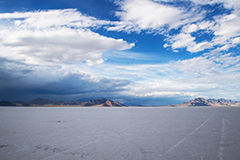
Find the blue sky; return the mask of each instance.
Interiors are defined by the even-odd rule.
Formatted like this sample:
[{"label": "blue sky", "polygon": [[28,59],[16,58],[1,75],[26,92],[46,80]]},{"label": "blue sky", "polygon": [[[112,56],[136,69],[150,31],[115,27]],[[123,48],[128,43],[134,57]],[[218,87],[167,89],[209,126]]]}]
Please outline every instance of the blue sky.
[{"label": "blue sky", "polygon": [[196,97],[211,98],[223,98],[235,100],[240,100],[239,88],[240,84],[240,2],[236,0],[184,0],[180,1],[170,0],[87,0],[83,1],[75,0],[0,0],[0,99],[14,101],[20,100],[28,101],[38,97],[46,98],[57,101],[62,100],[72,101],[79,100],[86,100],[105,97],[126,104],[157,105],[178,104]]}]

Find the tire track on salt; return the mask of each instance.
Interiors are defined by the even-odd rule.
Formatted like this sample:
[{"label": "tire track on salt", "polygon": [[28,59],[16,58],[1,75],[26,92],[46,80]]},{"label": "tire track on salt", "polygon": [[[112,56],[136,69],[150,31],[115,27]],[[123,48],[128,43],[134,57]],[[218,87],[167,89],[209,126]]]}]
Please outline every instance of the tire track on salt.
[{"label": "tire track on salt", "polygon": [[[184,137],[181,139],[175,144],[166,151],[164,155],[165,155],[165,156],[171,152],[181,144],[188,138],[186,137]],[[195,132],[197,131],[208,122],[211,117],[213,116],[214,112],[214,110],[211,115],[202,123],[196,128],[191,132],[187,135],[191,136],[194,135]],[[159,155],[160,158],[162,155]]]}]

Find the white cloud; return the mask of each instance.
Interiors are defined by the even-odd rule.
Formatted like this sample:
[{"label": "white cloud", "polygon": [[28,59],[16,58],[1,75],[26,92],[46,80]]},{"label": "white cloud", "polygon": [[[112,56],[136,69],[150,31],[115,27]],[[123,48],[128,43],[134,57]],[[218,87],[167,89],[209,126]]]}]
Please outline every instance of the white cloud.
[{"label": "white cloud", "polygon": [[0,19],[7,19],[15,24],[10,27],[6,27],[0,30],[0,46],[5,47],[11,54],[0,53],[1,57],[24,60],[27,63],[35,64],[58,63],[58,64],[65,63],[80,63],[84,61],[91,65],[94,64],[98,64],[103,62],[102,54],[106,51],[114,49],[119,50],[131,49],[135,44],[130,44],[122,39],[117,39],[106,37],[94,32],[87,28],[88,27],[100,26],[109,22],[98,20],[92,17],[88,17],[83,15],[74,9],[67,9],[65,10],[54,10],[34,12],[17,13],[6,13],[0,14]]},{"label": "white cloud", "polygon": [[78,27],[82,28],[85,27],[89,27],[100,26],[105,24],[106,25],[110,23],[109,21],[99,20],[98,20],[94,17],[84,15],[76,9],[65,9],[61,10],[51,10],[45,11],[25,12],[5,13],[0,14],[0,19],[7,19],[12,20],[14,21],[16,26],[23,28],[31,28],[42,29],[52,27],[63,26]]},{"label": "white cloud", "polygon": [[190,24],[185,26],[184,26],[182,30],[186,33],[190,33],[195,32],[199,29],[198,25],[194,24]]},{"label": "white cloud", "polygon": [[[219,3],[217,4],[223,4],[224,6],[225,7],[230,9],[235,8],[233,9],[238,9],[240,7],[240,3],[239,0],[190,0],[196,4],[206,5],[207,4],[212,4],[210,5],[215,4]],[[185,0],[187,1],[189,0]]]},{"label": "white cloud", "polygon": [[196,43],[195,41],[195,37],[193,37],[188,33],[181,33],[177,35],[167,39],[166,39],[168,42],[168,44],[163,46],[166,46],[164,47],[171,46],[173,50],[179,49],[180,48],[184,48],[186,47],[189,52],[193,53],[201,51],[205,49],[212,48],[212,43],[205,41],[200,43]]},{"label": "white cloud", "polygon": [[108,29],[111,30],[116,30],[118,31],[123,30],[127,32],[131,31],[135,31],[139,32],[142,30],[162,31],[167,30],[174,28],[176,29],[182,25],[188,23],[192,21],[195,21],[201,17],[201,15],[199,14],[194,14],[195,10],[187,11],[181,8],[178,8],[167,5],[165,5],[151,1],[152,0],[126,0],[124,1],[117,4],[119,4],[122,11],[116,12],[116,16],[120,17],[121,21],[121,23],[115,23],[116,27],[112,27]]},{"label": "white cloud", "polygon": [[235,56],[231,54],[223,54],[225,55],[206,56],[201,56],[189,59],[176,61],[172,61],[164,64],[143,64],[121,65],[108,66],[108,64],[102,65],[98,68],[96,72],[100,73],[102,71],[104,76],[112,76],[118,78],[122,78],[130,80],[136,82],[133,84],[125,86],[126,92],[123,93],[130,96],[145,98],[149,98],[153,97],[157,98],[168,97],[187,97],[194,98],[199,96],[203,96],[207,98],[216,98],[223,97],[227,98],[238,99],[240,95],[236,86],[240,86],[240,77],[239,70],[240,60],[240,56]]},{"label": "white cloud", "polygon": [[[195,4],[191,6],[192,8],[174,6],[167,3],[161,3],[162,1],[158,0],[154,1],[150,0],[125,0],[121,2],[117,1],[120,7],[121,11],[116,12],[116,16],[120,18],[121,22],[115,22],[113,26],[109,27],[105,27],[109,29],[107,30],[125,31],[129,33],[135,31],[139,33],[144,30],[148,33],[155,33],[164,34],[167,38],[166,37],[167,44],[164,45],[164,48],[168,47],[172,47],[173,51],[177,51],[177,49],[186,47],[186,50],[192,53],[203,51],[206,49],[216,50],[215,51],[227,50],[232,47],[235,47],[237,40],[233,40],[240,35],[240,2],[235,0],[215,0],[211,1],[207,0],[191,0]],[[199,9],[199,5],[204,5],[208,4],[213,5],[217,3],[222,4],[226,8],[232,10],[230,15],[225,14],[212,17],[211,16],[212,20],[204,19],[207,15],[208,10]],[[197,41],[197,34],[194,35],[190,33],[199,32],[201,29],[201,33],[212,34],[213,38]],[[169,30],[173,29],[177,29],[182,26],[180,33],[170,36],[168,33]],[[165,0],[165,2],[170,2],[174,3],[176,1],[169,0]]]},{"label": "white cloud", "polygon": [[179,69],[177,70],[184,72],[186,74],[190,75],[194,77],[200,77],[210,75],[214,75],[211,73],[218,73],[218,68],[219,66],[212,60],[205,57],[199,56],[201,57],[197,57],[190,59],[180,61],[180,60],[176,62],[175,67]]},{"label": "white cloud", "polygon": [[[197,52],[205,50],[213,47],[213,44],[206,41],[201,42],[197,43],[194,38],[190,33],[198,31],[200,29],[210,27],[209,21],[199,24],[197,23],[204,18],[205,12],[199,12],[199,8],[194,8],[187,11],[187,9],[174,7],[175,6],[166,5],[149,0],[126,0],[119,3],[122,11],[116,12],[116,15],[120,17],[121,22],[116,22],[114,26],[107,29],[110,30],[115,30],[119,31],[123,30],[127,32],[135,31],[139,33],[143,30],[145,30],[151,33],[162,33],[169,38],[166,38],[167,44],[164,45],[164,48],[168,47],[172,47],[173,51],[177,52],[177,49],[182,48],[186,48],[190,52]],[[174,36],[169,36],[167,32],[173,28],[177,29],[181,26],[183,26],[181,33]],[[197,22],[193,25],[192,22]]]},{"label": "white cloud", "polygon": [[[223,4],[224,6],[225,7],[230,9],[235,8],[235,9],[240,7],[240,3],[239,0],[183,0],[181,1],[185,1],[189,2],[190,1],[194,3],[194,4],[207,5],[219,4]],[[158,2],[160,1],[161,3],[162,1],[167,2],[176,2],[176,0],[152,0]]]},{"label": "white cloud", "polygon": [[236,37],[240,36],[240,14],[239,16],[234,14],[230,14],[222,17],[216,17],[216,23],[218,24],[211,28],[216,36],[213,40],[213,43],[216,45],[228,45],[232,46],[234,42],[233,43],[233,38]]},{"label": "white cloud", "polygon": [[232,44],[239,44],[240,42],[240,37],[235,37],[237,38],[234,38],[232,42],[234,43]]},{"label": "white cloud", "polygon": [[232,72],[234,75],[236,71],[240,71],[240,69],[238,65],[239,65],[240,61],[240,56],[234,56],[230,53],[227,54],[225,54],[217,56],[213,56],[209,59],[211,59],[220,64],[221,64],[222,69],[223,68],[227,68],[228,73],[229,72]]},{"label": "white cloud", "polygon": [[197,26],[200,28],[198,29],[209,31],[212,27],[213,29],[213,27],[215,24],[215,22],[209,21],[205,21],[207,20],[199,22],[198,21]]},{"label": "white cloud", "polygon": [[182,33],[177,35],[172,39],[171,38],[172,43],[171,47],[174,49],[179,48],[181,48],[189,46],[193,43],[195,38],[193,37],[189,34],[186,34]]},{"label": "white cloud", "polygon": [[[172,36],[170,36],[166,39],[168,43],[168,46],[170,46],[174,49],[186,47],[188,51],[193,53],[196,52],[202,51],[206,49],[214,49],[211,53],[215,54],[221,51],[227,51],[229,48],[234,47],[239,43],[238,38],[240,35],[240,15],[235,14],[232,14],[228,15],[223,15],[215,17],[214,16],[214,21],[210,22],[211,21],[204,21],[198,22],[195,24],[190,24],[192,25],[187,24],[184,26],[179,34]],[[199,31],[200,30],[204,33],[208,34],[210,33],[214,34],[212,39],[207,39],[206,37],[206,40],[201,42],[196,42],[196,40],[197,36],[193,37],[190,33]]]},{"label": "white cloud", "polygon": [[195,42],[190,45],[192,46],[189,46],[187,50],[192,53],[193,53],[205,50],[206,49],[212,48],[213,47],[212,43],[205,41],[203,42],[197,43]]}]

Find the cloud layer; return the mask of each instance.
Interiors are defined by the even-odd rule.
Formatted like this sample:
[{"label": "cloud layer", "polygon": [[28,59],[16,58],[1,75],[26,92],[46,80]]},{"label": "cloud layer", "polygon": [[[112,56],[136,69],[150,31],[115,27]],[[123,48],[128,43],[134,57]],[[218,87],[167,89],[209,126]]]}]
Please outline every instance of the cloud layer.
[{"label": "cloud layer", "polygon": [[[109,27],[108,30],[115,31],[135,32],[140,33],[144,31],[149,33],[158,34],[162,34],[166,36],[166,42],[165,47],[169,47],[176,51],[185,47],[187,51],[193,53],[210,49],[214,52],[225,51],[232,47],[234,47],[240,43],[239,39],[240,33],[239,23],[240,21],[240,12],[239,10],[240,2],[231,0],[225,1],[221,0],[211,1],[197,1],[193,0],[190,4],[187,0],[184,7],[176,6],[177,1],[167,0],[163,1],[141,0],[126,0],[122,2],[116,2],[120,5],[121,11],[116,11],[116,15],[120,18],[121,22],[117,23],[113,27]],[[224,12],[221,14],[215,14],[211,15],[213,9],[202,8],[204,7],[199,5],[207,5],[205,4],[218,5],[220,9],[219,13]],[[204,39],[200,41],[196,41],[202,34],[206,34]],[[209,40],[209,34],[212,34],[213,38]],[[221,7],[222,4],[227,9],[223,10]],[[170,34],[171,29],[174,34]],[[231,14],[227,14],[227,12],[231,12]]]},{"label": "cloud layer", "polygon": [[0,56],[8,58],[19,59],[31,64],[62,63],[79,63],[86,61],[88,65],[104,63],[103,62],[102,54],[109,50],[123,50],[132,48],[135,44],[130,44],[122,39],[115,39],[100,35],[90,30],[89,27],[97,27],[110,22],[98,20],[92,17],[88,17],[83,15],[75,9],[67,9],[63,10],[54,10],[34,12],[17,13],[8,13],[0,14],[0,20],[9,20],[12,25],[6,27],[2,26],[0,32],[0,42],[1,46],[7,48],[9,51],[8,55],[2,51]]},{"label": "cloud layer", "polygon": [[36,98],[37,96],[41,96],[51,98],[57,98],[61,100],[74,100],[84,98],[92,99],[96,98],[107,97],[113,97],[114,93],[125,91],[124,87],[131,84],[132,82],[128,80],[121,79],[117,79],[101,77],[94,77],[87,73],[81,72],[81,67],[80,66],[77,68],[73,66],[64,67],[54,66],[45,66],[20,63],[16,61],[11,61],[1,58],[0,61],[1,62],[0,69],[0,86],[1,92],[0,97],[9,100],[31,100],[25,97]]}]

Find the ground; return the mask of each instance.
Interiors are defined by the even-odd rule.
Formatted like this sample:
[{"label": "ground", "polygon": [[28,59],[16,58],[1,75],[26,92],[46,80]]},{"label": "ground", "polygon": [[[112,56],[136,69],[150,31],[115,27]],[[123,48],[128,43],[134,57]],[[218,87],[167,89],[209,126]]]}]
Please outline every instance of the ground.
[{"label": "ground", "polygon": [[240,108],[236,107],[185,107],[181,108],[175,107],[151,107],[101,108],[47,107],[0,107],[0,154],[1,160],[18,159],[44,159],[48,160],[53,159],[85,159],[89,160],[98,159],[110,160],[115,159],[147,159],[166,160],[170,159],[195,160],[199,160],[204,159],[209,160],[213,160],[217,159],[222,160],[226,159],[237,160],[240,158]]}]

